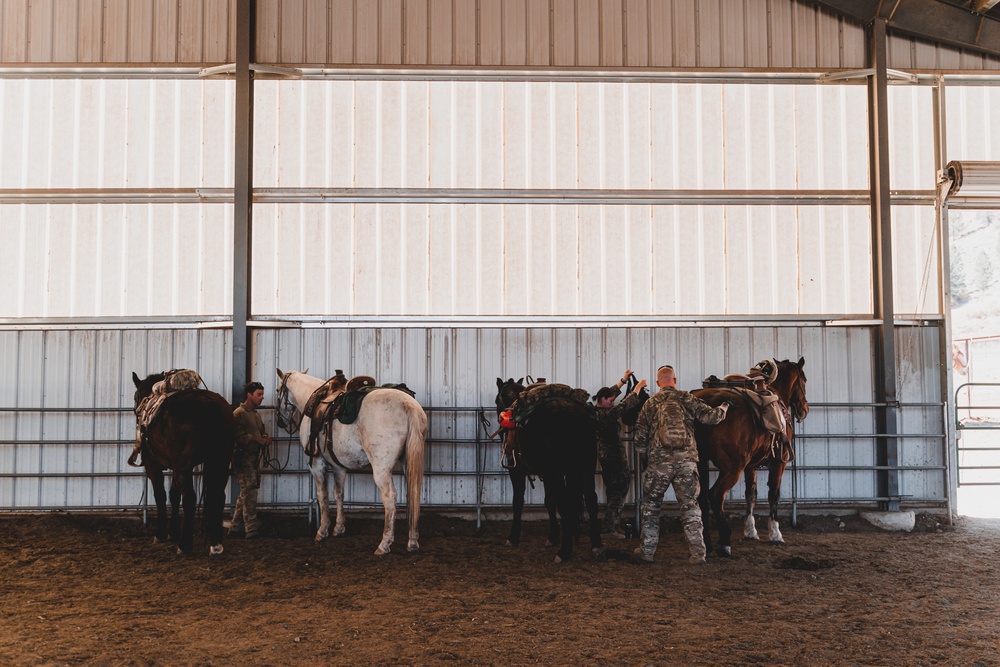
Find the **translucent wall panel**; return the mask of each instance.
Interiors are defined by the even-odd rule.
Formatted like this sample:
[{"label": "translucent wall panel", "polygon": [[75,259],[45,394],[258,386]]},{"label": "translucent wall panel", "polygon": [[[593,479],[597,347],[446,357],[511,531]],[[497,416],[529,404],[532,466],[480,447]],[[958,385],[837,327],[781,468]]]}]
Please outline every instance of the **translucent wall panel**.
[{"label": "translucent wall panel", "polygon": [[135,188],[232,187],[234,122],[233,118],[234,88],[232,81],[129,80],[0,79],[0,188]]},{"label": "translucent wall panel", "polygon": [[940,235],[934,207],[894,206],[892,211],[894,302],[896,316],[940,314],[942,310],[941,299]]},{"label": "translucent wall panel", "polygon": [[867,112],[863,86],[738,84],[453,82],[401,81],[259,81],[255,86],[255,186],[340,187],[614,189],[867,189],[866,124],[857,122]]},{"label": "translucent wall panel", "polygon": [[932,88],[925,86],[912,86],[892,85],[888,89],[890,168],[890,185],[893,189],[914,190],[932,190],[935,186],[937,168],[934,161]]},{"label": "translucent wall panel", "polygon": [[94,204],[90,205],[0,205],[0,236],[6,241],[0,245],[0,317],[90,317],[227,315],[232,313],[232,205],[162,204],[110,205]]},{"label": "translucent wall panel", "polygon": [[258,315],[425,315],[448,316],[501,315],[741,315],[870,314],[871,258],[867,207],[825,207],[493,205],[292,204],[255,207],[253,304]]},{"label": "translucent wall panel", "polygon": [[993,86],[955,86],[946,87],[947,121],[947,154],[945,162],[955,160],[980,160],[993,161],[1000,160],[1000,132],[993,129],[996,108],[1000,108],[1000,88]]}]

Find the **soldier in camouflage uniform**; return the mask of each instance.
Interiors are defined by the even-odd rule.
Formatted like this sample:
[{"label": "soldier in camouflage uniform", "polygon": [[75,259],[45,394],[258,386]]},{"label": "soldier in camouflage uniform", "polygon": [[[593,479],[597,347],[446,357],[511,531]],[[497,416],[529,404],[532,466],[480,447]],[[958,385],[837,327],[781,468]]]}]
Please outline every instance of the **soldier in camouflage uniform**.
[{"label": "soldier in camouflage uniform", "polygon": [[638,395],[647,382],[643,380],[615,407],[614,402],[631,374],[631,370],[626,370],[622,379],[610,387],[602,387],[593,398],[596,405],[598,422],[596,431],[600,464],[607,497],[607,507],[601,529],[603,538],[616,539],[625,539],[625,534],[618,526],[630,483],[630,474],[625,449],[619,437],[620,425],[619,420],[623,412],[637,407]]},{"label": "soldier in camouflage uniform", "polygon": [[244,393],[246,399],[234,412],[236,427],[236,447],[234,452],[232,470],[241,489],[234,510],[229,535],[236,536],[244,536],[250,539],[258,536],[259,522],[256,515],[257,499],[260,482],[259,460],[261,448],[271,444],[271,439],[266,433],[257,409],[263,401],[264,392],[263,387],[259,382],[251,382],[246,385]]},{"label": "soldier in camouflage uniform", "polygon": [[641,456],[648,456],[648,466],[645,473],[641,517],[641,544],[632,555],[635,562],[652,562],[659,538],[660,511],[664,493],[671,484],[680,506],[682,524],[690,550],[690,564],[705,563],[706,550],[700,509],[697,500],[700,488],[697,470],[698,453],[694,435],[694,421],[712,425],[721,422],[727,414],[728,404],[713,408],[688,392],[676,389],[676,377],[671,366],[662,366],[657,372],[657,385],[660,390],[646,402],[641,411],[634,430],[634,446]]}]

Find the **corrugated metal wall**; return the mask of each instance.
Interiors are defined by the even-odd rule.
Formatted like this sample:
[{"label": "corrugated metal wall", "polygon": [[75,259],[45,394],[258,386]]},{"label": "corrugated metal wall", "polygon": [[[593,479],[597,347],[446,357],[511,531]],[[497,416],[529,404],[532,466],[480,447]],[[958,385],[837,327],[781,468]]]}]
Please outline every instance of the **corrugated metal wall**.
[{"label": "corrugated metal wall", "polygon": [[[847,85],[685,84],[666,83],[376,82],[312,81],[257,84],[255,179],[258,188],[410,188],[494,190],[498,204],[258,204],[255,208],[253,312],[262,315],[741,315],[857,314],[871,312],[870,239],[865,206],[628,206],[628,192],[660,189],[865,191],[867,178],[863,87]],[[9,241],[0,252],[1,317],[226,316],[231,310],[231,210],[228,205],[204,204],[0,205],[0,232]],[[124,188],[220,188],[232,185],[232,86],[231,82],[0,80],[0,187],[13,189]],[[932,207],[896,207],[896,294],[900,313],[940,313],[935,221]],[[933,189],[933,153],[921,138],[931,135],[931,92],[923,87],[892,87],[894,188]],[[517,190],[596,190],[623,205],[524,205]]]},{"label": "corrugated metal wall", "polygon": [[[477,0],[258,0],[258,62],[285,65],[380,66],[643,67],[684,68],[863,68],[864,32],[860,24],[799,0]],[[0,0],[0,61],[11,63],[215,64],[235,61],[235,0]],[[901,69],[999,69],[1000,59],[898,36],[889,37],[889,67]]]},{"label": "corrugated metal wall", "polygon": [[[496,379],[531,375],[596,391],[631,367],[639,377],[650,377],[659,364],[673,363],[683,388],[696,388],[704,376],[744,370],[763,358],[805,358],[812,412],[798,428],[796,487],[798,498],[811,501],[864,501],[875,496],[872,393],[871,330],[863,327],[430,328],[263,329],[255,332],[253,377],[266,385],[266,404],[274,399],[275,369],[304,371],[327,378],[339,367],[349,374],[372,374],[381,382],[405,381],[429,413],[431,441],[423,500],[434,505],[499,506],[509,503],[509,484],[499,466],[499,445],[487,442],[474,408],[484,406],[493,424]],[[134,434],[131,372],[141,375],[173,367],[197,368],[210,388],[222,392],[228,386],[229,332],[217,330],[0,331],[0,366],[10,370],[11,381],[0,386],[0,508],[63,507],[128,507],[140,502],[143,478],[124,465]],[[899,330],[901,415],[901,465],[925,468],[902,473],[902,493],[916,501],[942,501],[945,497],[942,396],[923,379],[937,372],[938,328],[912,328]],[[298,441],[277,443],[271,456],[286,470],[265,475],[261,501],[281,505],[307,505],[311,488]],[[369,476],[359,474],[350,477],[348,501],[376,505],[378,494]],[[792,497],[791,476],[787,478],[784,497]],[[270,432],[275,430],[270,411],[264,413]],[[485,472],[478,491],[476,470]],[[540,491],[530,501],[541,502]]]}]

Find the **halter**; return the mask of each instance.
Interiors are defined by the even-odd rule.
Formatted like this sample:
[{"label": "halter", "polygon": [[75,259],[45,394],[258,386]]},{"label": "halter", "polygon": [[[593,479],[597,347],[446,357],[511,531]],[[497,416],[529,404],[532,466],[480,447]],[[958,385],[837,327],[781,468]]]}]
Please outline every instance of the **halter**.
[{"label": "halter", "polygon": [[277,395],[276,421],[279,427],[285,429],[290,435],[294,435],[299,429],[303,416],[302,412],[298,408],[290,399],[290,392],[287,387],[287,380],[292,373],[291,371],[283,376],[278,388]]}]

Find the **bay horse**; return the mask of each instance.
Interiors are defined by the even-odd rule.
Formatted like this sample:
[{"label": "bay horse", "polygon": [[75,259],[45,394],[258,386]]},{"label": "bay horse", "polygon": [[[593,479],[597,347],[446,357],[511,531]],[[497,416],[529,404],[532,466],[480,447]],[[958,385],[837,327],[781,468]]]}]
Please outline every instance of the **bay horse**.
[{"label": "bay horse", "polygon": [[[147,429],[142,448],[142,464],[152,487],[157,510],[156,542],[177,541],[179,554],[191,554],[193,546],[194,518],[198,504],[194,483],[194,467],[202,465],[204,511],[203,524],[210,547],[210,555],[222,554],[223,519],[226,488],[229,480],[230,464],[235,444],[235,423],[231,406],[221,395],[205,389],[186,389],[167,396]],[[164,373],[153,374],[142,380],[133,372],[135,409],[152,391],[153,385],[164,379]],[[168,525],[166,511],[166,492],[164,486],[164,470],[172,470],[172,478],[169,494],[172,509]],[[180,521],[179,508],[183,501],[183,526]]]},{"label": "bay horse", "polygon": [[[329,477],[333,476],[333,493],[337,510],[333,536],[341,536],[347,531],[343,509],[345,484],[347,471],[371,470],[374,481],[380,492],[384,509],[384,526],[382,539],[374,555],[388,554],[393,543],[397,493],[392,474],[395,463],[405,457],[405,472],[407,492],[407,512],[409,531],[407,549],[411,552],[419,551],[419,534],[418,525],[424,469],[424,452],[428,429],[427,417],[419,403],[407,393],[392,388],[370,392],[364,399],[356,420],[348,425],[334,419],[330,431],[330,441],[321,445],[322,456],[310,456],[309,467],[315,483],[320,514],[320,523],[315,539],[320,542],[330,536],[329,491]],[[303,409],[313,392],[324,384],[324,380],[296,371],[283,372],[276,368],[280,382],[277,393],[279,423],[292,435],[298,430],[301,446],[308,454],[311,429],[311,417],[303,414]]]},{"label": "bay horse", "polygon": [[[552,397],[537,406],[529,422],[513,432],[517,442],[517,464],[509,470],[513,488],[513,521],[509,543],[515,545],[519,542],[525,490],[525,480],[528,475],[537,475],[543,482],[545,502],[550,518],[549,544],[560,546],[554,561],[558,564],[572,557],[574,540],[580,533],[580,498],[584,499],[590,521],[590,544],[595,557],[603,555],[595,480],[597,459],[596,422],[586,406],[572,399]],[[508,409],[526,389],[522,380],[496,378],[498,391],[495,400],[498,413]],[[556,509],[562,521],[561,532],[555,513]]]},{"label": "bay horse", "polygon": [[[758,539],[754,514],[757,491],[756,469],[764,467],[768,468],[769,541],[781,544],[784,540],[779,528],[777,512],[782,476],[792,451],[792,424],[787,422],[785,436],[789,449],[784,449],[775,437],[761,426],[754,414],[755,408],[739,390],[724,387],[699,389],[690,392],[713,407],[727,401],[732,402],[725,420],[714,426],[697,425],[695,433],[699,452],[699,476],[702,483],[698,500],[704,519],[704,536],[706,547],[711,552],[711,542],[707,517],[710,508],[719,534],[716,553],[721,556],[731,556],[731,532],[725,510],[725,497],[743,474],[745,485],[746,511],[744,526],[744,539]],[[777,361],[777,377],[770,386],[794,418],[801,422],[809,413],[803,357],[797,362]],[[708,461],[713,461],[719,472],[717,480],[709,487]]]}]

